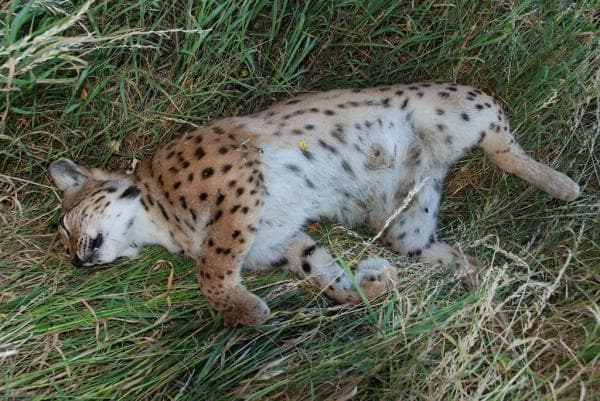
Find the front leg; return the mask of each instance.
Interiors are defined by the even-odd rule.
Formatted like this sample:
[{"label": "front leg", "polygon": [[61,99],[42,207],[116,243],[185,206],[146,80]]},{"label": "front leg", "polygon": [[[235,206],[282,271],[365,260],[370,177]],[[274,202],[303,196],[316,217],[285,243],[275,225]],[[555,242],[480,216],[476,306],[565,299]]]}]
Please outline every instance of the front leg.
[{"label": "front leg", "polygon": [[259,174],[254,172],[243,182],[254,181],[250,189],[236,190],[226,196],[217,196],[216,202],[218,206],[212,211],[203,243],[202,249],[197,262],[197,276],[201,290],[212,306],[223,314],[225,324],[229,326],[241,325],[258,325],[264,323],[269,317],[269,308],[263,300],[246,289],[242,283],[241,274],[242,262],[253,241],[257,228],[258,214],[264,194],[263,187],[255,186],[256,180],[262,181]]},{"label": "front leg", "polygon": [[237,257],[229,258],[230,254],[216,253],[216,248],[228,251],[232,248],[224,248],[216,247],[211,251],[203,252],[197,266],[197,276],[201,290],[211,305],[223,315],[226,326],[247,325],[260,325],[268,319],[270,312],[268,306],[263,300],[246,289],[240,279],[241,259]]}]

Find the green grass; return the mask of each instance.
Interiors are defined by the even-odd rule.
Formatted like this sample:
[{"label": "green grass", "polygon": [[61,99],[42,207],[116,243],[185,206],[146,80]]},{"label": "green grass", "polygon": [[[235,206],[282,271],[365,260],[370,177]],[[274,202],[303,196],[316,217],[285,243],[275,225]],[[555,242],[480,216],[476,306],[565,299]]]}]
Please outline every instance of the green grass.
[{"label": "green grass", "polygon": [[[13,1],[0,6],[0,380],[1,399],[59,399],[344,400],[490,400],[592,400],[600,398],[600,243],[599,194],[600,54],[597,4],[593,1],[435,1],[405,2],[385,0],[295,1],[128,1],[74,3],[63,0]],[[451,269],[430,269],[397,255],[378,243],[364,247],[373,234],[324,222],[314,236],[347,261],[364,252],[384,255],[397,263],[401,277],[397,290],[377,303],[352,308],[335,306],[294,278],[280,272],[247,278],[246,285],[269,302],[273,316],[263,327],[228,329],[203,299],[194,280],[193,262],[152,247],[139,258],[94,271],[72,269],[59,243],[55,227],[59,202],[46,173],[49,162],[64,155],[92,167],[125,168],[180,132],[219,117],[256,112],[276,100],[298,92],[436,79],[472,84],[496,96],[505,107],[520,143],[535,157],[577,179],[584,191],[576,202],[562,203],[499,171],[476,152],[457,165],[447,180],[441,212],[441,235],[481,261],[485,279],[481,290],[469,292],[453,279]],[[499,332],[492,319],[498,302],[507,312],[510,326]]]}]

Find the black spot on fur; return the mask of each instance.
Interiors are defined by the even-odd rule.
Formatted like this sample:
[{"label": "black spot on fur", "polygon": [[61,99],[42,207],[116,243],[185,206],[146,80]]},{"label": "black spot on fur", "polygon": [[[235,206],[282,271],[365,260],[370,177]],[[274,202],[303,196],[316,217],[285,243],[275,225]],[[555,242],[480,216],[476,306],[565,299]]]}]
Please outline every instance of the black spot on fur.
[{"label": "black spot on fur", "polygon": [[193,173],[189,173],[187,178],[188,180],[188,182],[192,182],[194,178],[194,173],[192,172]]},{"label": "black spot on fur", "polygon": [[226,147],[221,147],[221,149],[220,147],[218,151],[219,153],[219,154],[223,155],[227,153],[228,153],[228,148]]},{"label": "black spot on fur", "polygon": [[302,101],[299,99],[293,99],[295,100],[291,100],[285,103],[288,105],[291,105],[296,104]]},{"label": "black spot on fur", "polygon": [[313,130],[315,128],[313,124],[307,124],[303,127],[307,130]]},{"label": "black spot on fur", "polygon": [[237,187],[236,193],[237,197],[240,197],[244,192],[245,188],[243,187],[239,187],[238,189]]},{"label": "black spot on fur", "polygon": [[314,184],[310,179],[305,177],[305,182],[307,186],[311,189],[316,189],[315,185]]},{"label": "black spot on fur", "polygon": [[223,202],[225,198],[225,194],[219,192],[216,199],[216,205],[220,205]]},{"label": "black spot on fur", "polygon": [[346,141],[344,132],[342,127],[337,127],[336,129],[330,132],[330,135],[336,139],[338,141],[343,144],[344,144],[348,143]]},{"label": "black spot on fur", "polygon": [[241,205],[237,204],[239,205],[235,205],[230,209],[230,213],[233,214],[238,210],[240,209]]},{"label": "black spot on fur", "polygon": [[123,192],[119,197],[120,198],[135,198],[139,195],[140,191],[136,186],[132,185],[133,186],[130,186],[126,189]]},{"label": "black spot on fur", "polygon": [[476,104],[475,107],[477,110],[481,110],[485,107],[481,104]]},{"label": "black spot on fur", "polygon": [[351,175],[351,176],[355,176],[354,172],[351,167],[346,160],[342,160],[341,165],[345,172]]},{"label": "black spot on fur", "polygon": [[438,91],[438,95],[443,98],[445,98],[449,97],[450,94],[449,93],[444,91],[440,91],[439,93]]},{"label": "black spot on fur", "polygon": [[202,147],[198,147],[195,152],[195,155],[198,160],[202,159],[205,155],[206,154],[203,148]]},{"label": "black spot on fur", "polygon": [[157,201],[157,204],[163,216],[166,220],[170,220],[168,215],[166,211],[161,203]]},{"label": "black spot on fur", "polygon": [[227,164],[223,166],[221,170],[222,172],[223,173],[227,173],[230,169],[231,171],[232,166],[231,164]]},{"label": "black spot on fur", "polygon": [[465,121],[469,121],[469,117],[467,113],[461,113],[461,118]]},{"label": "black spot on fur", "polygon": [[208,194],[206,193],[202,193],[199,195],[199,199],[202,201],[204,201],[208,198]]},{"label": "black spot on fur", "polygon": [[299,173],[300,172],[300,168],[296,165],[292,164],[286,164],[285,167],[290,171],[295,173]]},{"label": "black spot on fur", "polygon": [[302,270],[306,273],[310,273],[311,271],[311,264],[305,261],[301,263]]},{"label": "black spot on fur", "polygon": [[280,268],[288,264],[288,262],[287,258],[283,257],[282,258],[276,261],[274,261],[270,263],[271,267],[276,268]]},{"label": "black spot on fur", "polygon": [[483,130],[480,134],[480,136],[478,140],[478,144],[481,144],[483,141],[486,135],[486,132],[484,131]]},{"label": "black spot on fur", "polygon": [[206,168],[202,171],[202,177],[205,179],[210,178],[214,173],[214,169],[210,167]]},{"label": "black spot on fur", "polygon": [[213,222],[215,222],[219,220],[222,216],[223,215],[223,211],[222,210],[218,210],[215,215],[213,219]]},{"label": "black spot on fur", "polygon": [[336,113],[332,110],[330,110],[328,109],[324,111],[324,115],[325,114],[329,116],[333,115]]},{"label": "black spot on fur", "polygon": [[239,230],[234,230],[232,234],[232,238],[234,239],[238,237],[241,233]]},{"label": "black spot on fur", "polygon": [[305,158],[310,161],[312,161],[314,157],[312,153],[308,151],[302,150],[302,153]]},{"label": "black spot on fur", "polygon": [[403,102],[400,107],[403,111],[407,107],[409,100],[408,96]]},{"label": "black spot on fur", "polygon": [[318,143],[321,147],[334,154],[337,154],[337,150],[332,146],[328,144],[328,143],[321,139],[320,140],[319,138]]},{"label": "black spot on fur", "polygon": [[407,252],[407,256],[412,257],[416,256],[420,256],[422,252],[422,250],[420,249],[416,249],[418,250],[415,250]]},{"label": "black spot on fur", "polygon": [[436,114],[441,115],[445,114],[444,113],[444,110],[440,109],[436,109]]},{"label": "black spot on fur", "polygon": [[316,245],[311,245],[303,250],[302,255],[303,257],[307,257],[313,254],[316,249]]}]

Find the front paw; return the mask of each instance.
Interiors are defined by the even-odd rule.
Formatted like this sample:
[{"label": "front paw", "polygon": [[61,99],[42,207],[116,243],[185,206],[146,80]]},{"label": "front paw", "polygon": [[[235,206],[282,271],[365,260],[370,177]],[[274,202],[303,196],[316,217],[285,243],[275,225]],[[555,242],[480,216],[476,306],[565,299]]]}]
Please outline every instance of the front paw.
[{"label": "front paw", "polygon": [[253,326],[262,324],[269,318],[270,312],[268,305],[260,298],[246,290],[235,294],[231,299],[232,303],[221,311],[223,315],[225,326],[234,327],[239,324],[247,326]]}]

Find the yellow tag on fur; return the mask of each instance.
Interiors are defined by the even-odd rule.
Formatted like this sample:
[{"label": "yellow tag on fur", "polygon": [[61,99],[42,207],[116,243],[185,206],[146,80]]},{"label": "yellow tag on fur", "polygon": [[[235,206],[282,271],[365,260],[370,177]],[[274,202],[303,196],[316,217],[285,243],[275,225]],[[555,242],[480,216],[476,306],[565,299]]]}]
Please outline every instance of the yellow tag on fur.
[{"label": "yellow tag on fur", "polygon": [[305,139],[303,139],[298,142],[298,147],[304,152],[309,152],[309,149],[307,145],[304,140]]}]

